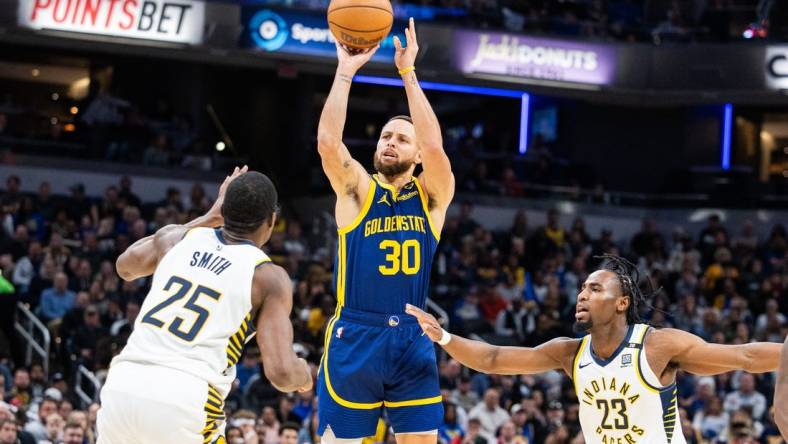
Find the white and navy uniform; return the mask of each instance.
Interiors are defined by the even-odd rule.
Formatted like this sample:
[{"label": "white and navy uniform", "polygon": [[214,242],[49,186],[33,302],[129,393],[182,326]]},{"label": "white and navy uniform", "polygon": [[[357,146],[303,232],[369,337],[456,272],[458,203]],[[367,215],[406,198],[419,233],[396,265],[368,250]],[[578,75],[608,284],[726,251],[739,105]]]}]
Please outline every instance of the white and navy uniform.
[{"label": "white and navy uniform", "polygon": [[257,266],[271,261],[254,243],[228,244],[219,229],[197,228],[191,230],[161,259],[153,276],[151,289],[143,303],[126,346],[112,362],[101,396],[102,407],[98,413],[98,444],[167,443],[191,444],[223,442],[224,417],[223,404],[235,378],[235,365],[240,358],[244,343],[254,334],[251,294],[253,275]]},{"label": "white and navy uniform", "polygon": [[584,336],[573,361],[573,380],[580,407],[579,416],[586,444],[686,444],[678,414],[676,382],[664,387],[647,362],[644,341],[650,327],[644,324],[630,325],[625,339],[608,359],[601,359],[594,354],[590,335]]}]

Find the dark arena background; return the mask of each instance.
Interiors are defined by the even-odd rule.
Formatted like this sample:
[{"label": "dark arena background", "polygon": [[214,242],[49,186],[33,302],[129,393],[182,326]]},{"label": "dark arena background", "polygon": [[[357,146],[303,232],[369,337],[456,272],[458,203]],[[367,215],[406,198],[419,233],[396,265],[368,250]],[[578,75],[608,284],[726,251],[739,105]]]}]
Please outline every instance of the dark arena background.
[{"label": "dark arena background", "polygon": [[[418,75],[439,119],[457,185],[432,269],[429,309],[451,332],[497,344],[534,346],[557,336],[571,336],[578,288],[604,252],[624,255],[661,288],[641,313],[653,326],[676,327],[715,343],[783,342],[788,328],[788,4],[781,0],[396,0],[393,36],[414,16],[419,32]],[[325,20],[326,0],[0,0],[0,270],[0,419],[17,423],[18,432],[0,434],[1,443],[94,443],[100,389],[112,357],[124,347],[151,281],[124,282],[115,274],[114,261],[130,244],[169,223],[184,223],[209,209],[222,179],[236,166],[245,164],[270,176],[279,190],[283,214],[265,251],[292,276],[296,352],[318,368],[326,324],[337,306],[332,283],[336,239],[333,208],[335,198],[322,171],[316,145],[317,122],[334,74],[337,54]],[[446,415],[438,436],[441,444],[583,443],[571,380],[558,371],[532,376],[483,375],[462,366],[436,346]],[[781,443],[773,415],[774,373],[697,377],[681,372],[677,378],[681,428],[689,443]],[[229,443],[277,444],[284,424],[295,423],[299,444],[317,443],[315,392],[282,395],[264,378],[255,341],[249,342],[237,367],[238,377],[226,402]],[[353,82],[344,137],[352,155],[370,169],[378,134],[388,117],[408,112],[389,37]],[[376,435],[363,440],[367,444],[395,441],[383,420]]]}]

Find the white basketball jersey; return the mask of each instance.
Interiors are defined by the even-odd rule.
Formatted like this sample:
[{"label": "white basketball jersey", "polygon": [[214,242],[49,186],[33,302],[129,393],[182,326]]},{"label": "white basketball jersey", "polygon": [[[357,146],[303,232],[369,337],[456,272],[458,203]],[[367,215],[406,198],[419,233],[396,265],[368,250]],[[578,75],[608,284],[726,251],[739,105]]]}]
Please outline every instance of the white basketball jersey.
[{"label": "white basketball jersey", "polygon": [[251,294],[253,275],[257,266],[270,260],[254,243],[228,244],[219,229],[197,228],[189,231],[160,261],[153,276],[152,286],[142,305],[132,333],[125,348],[114,360],[113,364],[124,361],[167,367],[190,373],[205,380],[225,398],[235,377],[235,365],[240,358],[244,343],[253,335]]},{"label": "white basketball jersey", "polygon": [[618,348],[608,359],[604,360],[594,355],[590,334],[583,338],[573,363],[573,380],[580,407],[579,415],[586,444],[686,444],[678,415],[677,392],[675,383],[663,388],[648,364],[644,347],[644,338],[650,327],[644,324],[630,325],[627,335]]}]

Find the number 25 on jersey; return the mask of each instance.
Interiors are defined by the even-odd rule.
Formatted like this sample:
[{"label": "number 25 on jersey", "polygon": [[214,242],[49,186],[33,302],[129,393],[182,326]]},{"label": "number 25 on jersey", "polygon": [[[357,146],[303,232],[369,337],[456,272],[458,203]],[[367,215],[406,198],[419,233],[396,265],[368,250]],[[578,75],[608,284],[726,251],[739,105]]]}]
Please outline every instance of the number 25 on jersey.
[{"label": "number 25 on jersey", "polygon": [[[169,325],[167,329],[170,333],[188,342],[193,341],[204,325],[210,314],[207,308],[197,304],[199,298],[204,295],[213,300],[218,301],[221,297],[221,293],[207,287],[199,285],[194,290],[191,295],[182,307],[198,315],[193,324],[188,328],[183,328],[184,319],[178,316],[176,316],[169,321]],[[154,316],[160,311],[187,296],[192,288],[193,283],[183,278],[176,276],[172,276],[164,287],[164,292],[169,292],[174,286],[178,286],[177,291],[171,296],[155,306],[144,315],[141,322],[149,324],[162,329],[166,322]]]}]

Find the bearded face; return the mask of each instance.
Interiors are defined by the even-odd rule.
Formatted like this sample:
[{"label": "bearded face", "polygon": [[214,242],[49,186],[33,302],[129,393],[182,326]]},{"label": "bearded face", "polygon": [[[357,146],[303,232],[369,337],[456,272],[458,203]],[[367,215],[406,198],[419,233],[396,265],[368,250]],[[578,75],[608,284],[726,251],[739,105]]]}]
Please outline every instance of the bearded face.
[{"label": "bearded face", "polygon": [[386,177],[398,176],[409,170],[411,166],[416,163],[413,161],[401,161],[394,159],[390,160],[387,158],[385,163],[382,158],[384,155],[376,152],[373,161],[375,170]]},{"label": "bearded face", "polygon": [[398,118],[389,122],[383,128],[376,149],[373,160],[375,170],[381,174],[388,177],[397,176],[404,174],[416,164],[421,163],[420,154],[415,139],[415,131],[412,123]]}]

